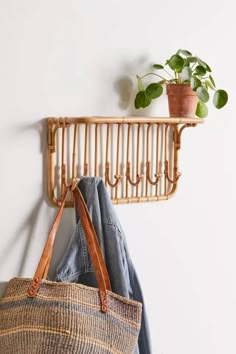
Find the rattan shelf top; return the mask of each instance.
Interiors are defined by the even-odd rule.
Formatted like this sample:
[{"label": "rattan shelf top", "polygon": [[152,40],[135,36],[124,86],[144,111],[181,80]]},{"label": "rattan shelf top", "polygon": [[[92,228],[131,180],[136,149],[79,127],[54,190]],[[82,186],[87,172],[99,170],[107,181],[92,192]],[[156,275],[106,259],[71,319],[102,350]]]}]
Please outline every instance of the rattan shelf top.
[{"label": "rattan shelf top", "polygon": [[131,117],[117,117],[93,116],[89,117],[85,116],[79,117],[49,117],[52,123],[66,124],[65,123],[69,124],[84,123],[88,124],[99,123],[103,124],[110,123],[118,123],[122,124],[136,123],[145,124],[150,123],[183,124],[199,124],[204,122],[204,119],[198,118],[187,118],[179,117],[181,118],[161,117],[145,117],[141,116],[135,117],[137,116]]}]

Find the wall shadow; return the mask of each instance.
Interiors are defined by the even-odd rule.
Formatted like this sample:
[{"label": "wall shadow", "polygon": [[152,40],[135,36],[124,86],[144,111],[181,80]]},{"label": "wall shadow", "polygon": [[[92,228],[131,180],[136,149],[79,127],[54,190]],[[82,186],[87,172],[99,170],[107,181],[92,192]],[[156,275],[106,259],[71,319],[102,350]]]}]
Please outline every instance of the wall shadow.
[{"label": "wall shadow", "polygon": [[121,109],[128,109],[130,105],[131,101],[131,98],[133,90],[133,82],[129,76],[120,76],[122,77],[118,77],[114,84],[115,91],[117,92],[119,99],[119,100],[118,104]]},{"label": "wall shadow", "polygon": [[[22,221],[21,225],[15,234],[7,245],[2,251],[2,255],[9,255],[11,253],[11,249],[15,248],[20,239],[20,235],[22,235],[27,228],[28,232],[27,230],[27,236],[25,240],[25,246],[24,251],[21,258],[18,270],[16,276],[21,276],[24,269],[25,264],[28,254],[28,252],[33,241],[32,235],[33,233],[34,228],[37,223],[41,208],[43,204],[43,197],[41,197],[32,209],[31,213]],[[5,257],[3,256],[2,256],[0,262],[0,266],[2,267],[3,266]]]},{"label": "wall shadow", "polygon": [[122,75],[118,76],[113,85],[114,89],[118,96],[118,105],[120,109],[127,111],[127,116],[146,116],[150,115],[150,107],[143,109],[142,108],[137,110],[134,105],[134,102],[137,91],[137,82],[136,75],[141,75],[146,72],[148,72],[150,64],[148,64],[148,60],[149,60],[147,56],[141,56],[134,61],[126,62],[122,63],[121,71],[127,73],[126,75]]},{"label": "wall shadow", "polygon": [[42,187],[41,196],[32,208],[30,213],[22,222],[20,226],[5,248],[1,250],[0,266],[4,265],[5,255],[10,255],[11,249],[16,248],[22,234],[27,230],[27,235],[24,242],[25,244],[24,251],[21,258],[16,276],[20,277],[24,269],[25,263],[29,254],[30,247],[33,242],[33,236],[32,238],[33,231],[37,223],[43,204],[44,206],[45,201],[49,207],[50,205],[49,201],[47,197],[47,120],[44,118],[32,124],[28,125],[16,125],[14,129],[17,133],[22,132],[24,133],[27,130],[34,130],[38,132],[39,136],[39,151],[42,155]]}]

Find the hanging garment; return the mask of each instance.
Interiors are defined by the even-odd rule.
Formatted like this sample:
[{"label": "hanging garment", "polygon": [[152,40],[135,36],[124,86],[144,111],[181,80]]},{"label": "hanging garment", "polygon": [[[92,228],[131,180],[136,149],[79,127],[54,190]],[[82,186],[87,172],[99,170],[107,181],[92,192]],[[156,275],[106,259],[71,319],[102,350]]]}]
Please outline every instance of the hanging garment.
[{"label": "hanging garment", "polygon": [[0,354],[83,354],[87,353],[96,354],[133,354],[137,341],[140,327],[142,303],[124,298],[112,292],[109,277],[96,234],[93,227],[90,217],[81,193],[76,187],[73,191],[80,218],[81,226],[85,232],[85,239],[87,244],[99,288],[89,287],[81,284],[67,283],[59,283],[46,280],[56,233],[62,214],[67,193],[73,187],[66,187],[66,191],[60,208],[44,248],[40,261],[33,279],[14,278],[10,280],[0,304]]},{"label": "hanging garment", "polygon": [[[83,177],[79,182],[78,186],[85,200],[105,259],[111,283],[112,290],[116,293],[128,298],[140,301],[143,305],[141,328],[135,354],[151,354],[151,343],[148,322],[142,292],[137,275],[129,255],[125,235],[117,216],[115,210],[102,179],[98,177]],[[76,217],[77,225],[68,247],[57,269],[56,276],[56,281],[71,282],[78,282],[90,286],[97,286],[94,270],[91,261],[88,251],[85,237],[80,218],[76,210]]]}]

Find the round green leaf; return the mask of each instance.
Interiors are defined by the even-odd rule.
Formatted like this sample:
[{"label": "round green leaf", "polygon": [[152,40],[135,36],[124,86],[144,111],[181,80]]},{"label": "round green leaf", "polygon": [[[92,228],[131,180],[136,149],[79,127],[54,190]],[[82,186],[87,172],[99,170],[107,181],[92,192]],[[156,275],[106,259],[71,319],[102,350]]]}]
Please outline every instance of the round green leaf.
[{"label": "round green leaf", "polygon": [[153,67],[154,68],[158,70],[164,69],[164,66],[160,64],[154,64]]},{"label": "round green leaf", "polygon": [[192,90],[196,91],[196,90],[200,85],[201,87],[201,81],[196,77],[192,77],[190,81],[190,83]]},{"label": "round green leaf", "polygon": [[192,53],[187,50],[180,50],[180,53],[185,56],[188,57],[192,56]]},{"label": "round green leaf", "polygon": [[137,109],[141,108],[142,97],[143,95],[143,91],[139,91],[136,95],[134,105],[135,103],[135,108]]},{"label": "round green leaf", "polygon": [[198,65],[195,69],[194,73],[197,75],[202,76],[204,76],[206,73],[206,69],[202,66]]},{"label": "round green leaf", "polygon": [[190,63],[196,63],[197,62],[197,58],[193,56],[189,56],[191,57],[187,57],[186,60]]},{"label": "round green leaf", "polygon": [[184,68],[186,66],[190,66],[190,63],[187,59],[186,57],[184,60]]},{"label": "round green leaf", "polygon": [[221,89],[219,90],[217,90],[214,95],[213,99],[213,103],[215,107],[219,109],[225,106],[228,100],[228,95],[226,91]]},{"label": "round green leaf", "polygon": [[160,97],[163,92],[163,87],[158,83],[153,83],[149,85],[148,86],[146,89],[146,94],[150,99],[154,99]]},{"label": "round green leaf", "polygon": [[198,101],[198,102],[195,114],[199,117],[201,118],[205,118],[208,114],[208,109],[206,105],[204,105],[206,104],[200,101]]},{"label": "round green leaf", "polygon": [[208,64],[205,63],[206,67],[206,70],[209,72],[211,72],[211,69]]},{"label": "round green leaf", "polygon": [[206,65],[204,61],[203,61],[198,57],[197,56],[197,60],[200,66],[204,67],[206,70]]},{"label": "round green leaf", "polygon": [[179,72],[181,71],[184,65],[184,60],[180,55],[176,54],[174,55],[172,55],[170,59],[167,62],[167,63],[170,67],[171,69],[176,71]]},{"label": "round green leaf", "polygon": [[135,108],[138,109],[142,107],[143,108],[147,107],[151,102],[151,98],[150,98],[146,95],[145,91],[141,91],[137,93],[135,100]]},{"label": "round green leaf", "polygon": [[181,73],[181,77],[182,81],[190,81],[192,74],[192,73],[191,69],[187,66],[185,66],[182,71]]},{"label": "round green leaf", "polygon": [[207,102],[209,99],[209,95],[208,91],[204,88],[205,87],[199,86],[196,91],[198,98],[203,102]]},{"label": "round green leaf", "polygon": [[197,60],[200,66],[202,66],[206,71],[211,72],[211,70],[207,63],[206,63],[199,58],[197,56]]}]

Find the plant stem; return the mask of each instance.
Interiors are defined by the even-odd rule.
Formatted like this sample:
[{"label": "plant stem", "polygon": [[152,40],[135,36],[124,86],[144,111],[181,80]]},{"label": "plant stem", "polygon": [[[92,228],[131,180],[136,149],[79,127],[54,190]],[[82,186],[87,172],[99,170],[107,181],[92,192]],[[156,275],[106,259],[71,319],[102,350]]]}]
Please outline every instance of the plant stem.
[{"label": "plant stem", "polygon": [[164,68],[163,70],[173,79],[175,78]]},{"label": "plant stem", "polygon": [[153,75],[157,76],[161,78],[167,82],[169,82],[169,80],[168,80],[162,76],[155,73],[148,73],[141,77],[141,79],[142,79],[147,76],[149,75]]},{"label": "plant stem", "polygon": [[181,84],[181,82],[180,73],[177,73],[177,79],[179,84]]}]

